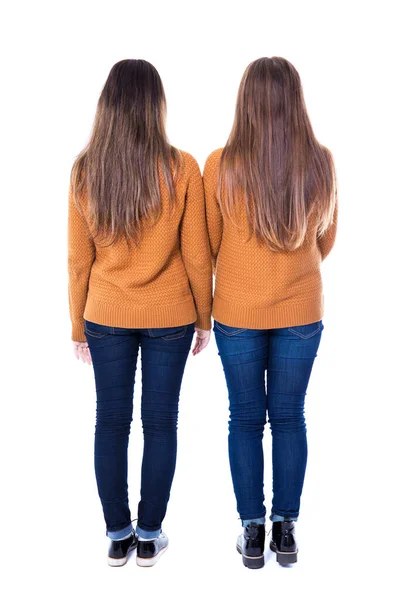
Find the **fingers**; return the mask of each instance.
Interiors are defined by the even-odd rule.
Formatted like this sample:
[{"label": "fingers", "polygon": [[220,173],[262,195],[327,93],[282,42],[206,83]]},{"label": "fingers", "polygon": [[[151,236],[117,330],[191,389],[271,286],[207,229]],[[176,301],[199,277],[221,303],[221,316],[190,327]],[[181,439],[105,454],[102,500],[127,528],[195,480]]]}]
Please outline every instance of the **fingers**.
[{"label": "fingers", "polygon": [[75,342],[74,340],[73,345],[73,349],[75,356],[78,360],[82,360],[83,362],[91,365],[92,361],[89,347],[88,346],[87,342]]},{"label": "fingers", "polygon": [[198,348],[197,349],[196,354],[199,354],[205,347],[206,346],[205,341],[204,339],[200,339],[199,342]]},{"label": "fingers", "polygon": [[202,347],[202,340],[197,335],[196,339],[192,352],[193,355],[196,355],[201,351]]},{"label": "fingers", "polygon": [[79,361],[79,347],[77,343],[75,342],[73,342],[73,351],[75,356]]},{"label": "fingers", "polygon": [[90,350],[88,345],[87,347],[87,353],[89,361],[89,364],[92,364],[92,360]]},{"label": "fingers", "polygon": [[193,355],[196,355],[200,353],[208,344],[210,339],[211,331],[208,331],[196,329],[197,333],[195,343],[192,352]]},{"label": "fingers", "polygon": [[83,349],[84,358],[84,362],[85,362],[90,365],[92,364],[91,356],[89,347],[88,346],[84,346]]},{"label": "fingers", "polygon": [[86,362],[85,357],[84,348],[81,344],[79,347],[79,358],[84,362]]}]

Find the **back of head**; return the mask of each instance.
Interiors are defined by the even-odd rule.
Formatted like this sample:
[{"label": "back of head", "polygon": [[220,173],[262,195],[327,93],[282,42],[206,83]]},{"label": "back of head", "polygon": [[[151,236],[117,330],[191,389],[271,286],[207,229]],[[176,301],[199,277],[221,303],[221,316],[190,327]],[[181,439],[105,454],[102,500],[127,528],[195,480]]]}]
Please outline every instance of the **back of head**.
[{"label": "back of head", "polygon": [[219,191],[222,208],[230,217],[237,202],[244,202],[251,231],[259,241],[267,244],[273,251],[295,250],[303,243],[311,210],[317,215],[319,236],[327,228],[332,219],[336,195],[335,171],[332,157],[328,149],[317,142],[306,109],[299,74],[291,63],[284,58],[273,57],[257,59],[246,68],[239,89],[233,127],[227,143],[222,154],[219,178]]},{"label": "back of head", "polygon": [[90,139],[87,145],[77,158],[71,170],[71,183],[78,206],[83,193],[87,194],[88,208],[95,238],[111,238],[111,243],[122,234],[128,242],[132,240],[138,244],[144,221],[153,222],[159,217],[161,209],[159,178],[160,171],[167,186],[170,199],[174,200],[174,174],[179,162],[179,152],[169,144],[165,130],[166,101],[162,81],[155,67],[145,60],[126,59],[118,62],[112,67],[100,96]]}]

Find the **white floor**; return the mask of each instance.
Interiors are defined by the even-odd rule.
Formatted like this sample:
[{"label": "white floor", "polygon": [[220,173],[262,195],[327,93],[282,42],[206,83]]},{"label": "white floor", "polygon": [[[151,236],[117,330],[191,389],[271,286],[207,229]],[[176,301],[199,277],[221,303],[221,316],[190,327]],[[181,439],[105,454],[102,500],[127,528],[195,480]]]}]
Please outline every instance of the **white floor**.
[{"label": "white floor", "polygon": [[67,529],[60,533],[61,546],[53,552],[41,552],[40,541],[46,541],[40,536],[32,536],[32,547],[25,550],[18,566],[18,579],[14,579],[12,598],[30,597],[31,591],[40,598],[96,598],[100,599],[150,597],[173,599],[200,598],[276,598],[346,598],[360,597],[373,598],[381,586],[389,586],[389,580],[378,581],[377,553],[372,546],[362,548],[357,552],[340,549],[338,542],[341,537],[340,532],[329,527],[327,542],[324,548],[317,546],[319,535],[308,535],[304,524],[299,530],[299,563],[289,568],[280,567],[271,553],[267,550],[265,568],[258,570],[249,570],[244,567],[235,549],[235,539],[236,529],[231,525],[220,521],[213,531],[201,519],[196,519],[196,533],[191,539],[185,530],[176,526],[169,527],[170,548],[154,567],[146,569],[137,566],[133,554],[124,567],[112,568],[106,564],[107,545],[98,531],[93,530],[90,541],[75,539]]},{"label": "white floor", "polygon": [[[146,569],[137,566],[133,555],[124,567],[110,568],[106,560],[108,544],[93,471],[93,445],[95,397],[91,368],[66,356],[58,369],[49,374],[57,393],[39,406],[46,418],[39,429],[31,426],[29,417],[21,421],[21,431],[35,446],[35,453],[17,453],[20,469],[9,468],[13,495],[10,502],[20,521],[16,523],[4,516],[2,566],[8,579],[9,597],[18,599],[40,594],[42,600],[93,598],[100,599],[140,597],[150,594],[165,598],[254,598],[350,598],[355,594],[373,598],[374,590],[389,586],[396,567],[396,504],[389,503],[394,498],[385,463],[378,459],[373,441],[375,416],[368,410],[358,418],[356,407],[350,404],[350,390],[346,396],[340,396],[340,384],[334,379],[327,387],[325,373],[332,369],[329,340],[321,348],[307,396],[309,458],[300,517],[297,525],[298,563],[288,568],[281,567],[267,548],[265,568],[255,571],[246,570],[235,547],[237,536],[241,529],[236,511],[227,455],[227,394],[214,342],[197,360],[190,357],[184,380],[178,431],[179,446],[177,468],[164,528],[170,540],[170,548],[154,567]],[[142,441],[138,395],[135,405],[129,452],[129,478],[132,518],[136,517],[139,494]],[[265,433],[265,485],[266,505],[269,509],[271,497],[270,433],[267,426]],[[197,374],[203,370],[208,371],[200,386]],[[37,407],[32,399],[32,417],[38,419]],[[388,509],[387,519],[380,518],[379,511]],[[384,448],[385,438],[381,436],[380,449]],[[140,369],[136,384],[140,390]],[[353,434],[354,427],[358,428],[355,442]]]}]

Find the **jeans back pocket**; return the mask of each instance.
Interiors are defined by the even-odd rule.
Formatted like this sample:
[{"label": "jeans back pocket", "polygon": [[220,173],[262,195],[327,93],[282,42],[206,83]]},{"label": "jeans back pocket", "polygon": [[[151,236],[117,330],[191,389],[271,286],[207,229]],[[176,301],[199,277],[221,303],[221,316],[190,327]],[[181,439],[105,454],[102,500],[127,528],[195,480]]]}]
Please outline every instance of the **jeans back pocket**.
[{"label": "jeans back pocket", "polygon": [[149,328],[148,331],[149,336],[153,338],[160,338],[166,341],[174,340],[179,339],[184,337],[189,327],[195,325],[189,324],[191,325],[184,325],[172,327],[156,328]]},{"label": "jeans back pocket", "polygon": [[217,330],[228,336],[233,336],[245,331],[247,331],[247,328],[242,328],[234,327],[226,325],[214,320],[214,331]]},{"label": "jeans back pocket", "polygon": [[88,321],[84,318],[84,330],[85,334],[91,337],[98,338],[103,338],[112,334],[112,329],[108,326]]},{"label": "jeans back pocket", "polygon": [[324,327],[322,320],[316,322],[304,325],[295,326],[288,328],[288,331],[303,339],[308,339],[312,337],[322,331]]}]

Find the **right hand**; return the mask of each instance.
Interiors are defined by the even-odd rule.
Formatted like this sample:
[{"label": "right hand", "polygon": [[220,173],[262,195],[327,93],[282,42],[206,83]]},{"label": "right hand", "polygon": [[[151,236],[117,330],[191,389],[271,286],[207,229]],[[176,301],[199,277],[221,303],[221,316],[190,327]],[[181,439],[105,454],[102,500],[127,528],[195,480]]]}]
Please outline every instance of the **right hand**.
[{"label": "right hand", "polygon": [[72,342],[73,346],[73,351],[75,355],[75,356],[78,360],[82,360],[83,362],[88,364],[92,364],[92,361],[89,347],[87,342],[81,341],[74,341]]},{"label": "right hand", "polygon": [[209,330],[203,330],[196,327],[195,326],[196,336],[195,343],[192,352],[193,355],[196,355],[200,353],[208,344],[210,339],[211,333],[211,329]]}]

